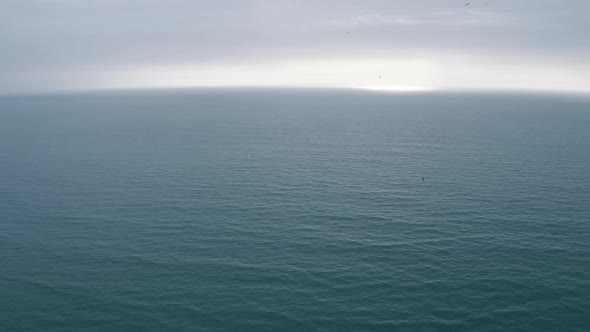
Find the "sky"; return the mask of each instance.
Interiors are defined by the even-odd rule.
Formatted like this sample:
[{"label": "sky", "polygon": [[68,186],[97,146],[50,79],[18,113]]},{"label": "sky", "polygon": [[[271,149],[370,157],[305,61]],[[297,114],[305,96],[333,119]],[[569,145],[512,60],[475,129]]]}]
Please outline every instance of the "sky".
[{"label": "sky", "polygon": [[323,87],[413,91],[445,89],[590,92],[590,0],[473,0],[468,1],[444,0],[3,0],[0,4],[0,94],[77,91],[83,90],[194,87]]}]

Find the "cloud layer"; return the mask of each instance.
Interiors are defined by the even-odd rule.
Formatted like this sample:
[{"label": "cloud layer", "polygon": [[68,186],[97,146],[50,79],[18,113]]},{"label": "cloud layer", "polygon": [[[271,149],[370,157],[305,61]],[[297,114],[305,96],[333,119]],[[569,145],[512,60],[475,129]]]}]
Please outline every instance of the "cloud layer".
[{"label": "cloud layer", "polygon": [[199,0],[5,0],[0,11],[0,70],[4,78],[0,83],[0,93],[59,91],[87,89],[182,86],[427,86],[435,88],[518,89],[581,91],[590,89],[590,47],[586,34],[590,27],[586,15],[590,10],[590,2],[579,0],[564,2],[545,0],[501,0],[471,1],[468,7],[463,1],[443,0],[394,1],[388,0],[324,1],[302,0]]}]

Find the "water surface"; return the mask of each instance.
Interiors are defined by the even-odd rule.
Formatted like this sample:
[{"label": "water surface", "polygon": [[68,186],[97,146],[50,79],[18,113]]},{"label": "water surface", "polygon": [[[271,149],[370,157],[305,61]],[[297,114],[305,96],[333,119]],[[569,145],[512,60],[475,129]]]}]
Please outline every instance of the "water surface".
[{"label": "water surface", "polygon": [[201,91],[153,91],[0,98],[0,330],[139,331],[185,330],[214,331],[497,331],[583,331],[590,328],[590,99],[579,97],[527,95],[417,93],[395,94],[343,91],[272,90],[205,90]]}]

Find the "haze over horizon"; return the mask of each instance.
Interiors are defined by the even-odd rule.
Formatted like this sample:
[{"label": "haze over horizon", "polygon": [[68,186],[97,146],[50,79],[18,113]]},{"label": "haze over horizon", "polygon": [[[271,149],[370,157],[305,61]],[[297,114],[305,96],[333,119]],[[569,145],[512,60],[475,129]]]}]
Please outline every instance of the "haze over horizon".
[{"label": "haze over horizon", "polygon": [[585,34],[590,28],[590,22],[586,19],[590,6],[588,1],[508,0],[467,1],[445,0],[395,1],[378,0],[354,1],[269,0],[221,1],[92,0],[9,0],[4,2],[0,14],[0,40],[3,50],[0,56],[0,70],[4,78],[0,83],[0,94],[52,92],[104,89],[185,87],[364,87],[381,90],[484,89],[581,92],[590,92],[590,45]]}]

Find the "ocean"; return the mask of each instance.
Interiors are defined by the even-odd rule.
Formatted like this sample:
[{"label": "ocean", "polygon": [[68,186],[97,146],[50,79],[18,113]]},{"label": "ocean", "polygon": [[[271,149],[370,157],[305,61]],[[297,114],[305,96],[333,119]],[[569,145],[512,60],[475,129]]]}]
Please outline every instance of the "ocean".
[{"label": "ocean", "polygon": [[0,97],[0,331],[575,331],[590,331],[590,96],[459,92],[384,93],[349,90],[262,89],[204,89],[103,92],[62,95]]}]

